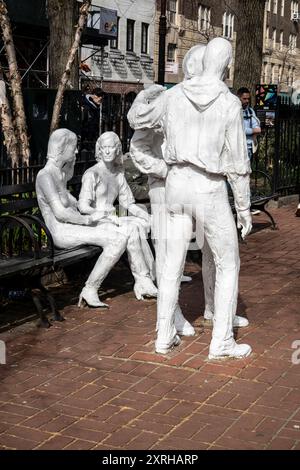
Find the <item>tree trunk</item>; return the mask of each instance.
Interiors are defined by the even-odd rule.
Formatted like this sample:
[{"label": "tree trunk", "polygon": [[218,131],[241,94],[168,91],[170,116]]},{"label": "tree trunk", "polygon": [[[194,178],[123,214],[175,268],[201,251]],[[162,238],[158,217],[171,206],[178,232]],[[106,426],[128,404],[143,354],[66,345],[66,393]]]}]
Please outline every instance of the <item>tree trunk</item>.
[{"label": "tree trunk", "polygon": [[[49,55],[50,69],[50,77],[49,75],[50,88],[57,89],[60,83],[74,39],[75,32],[75,28],[78,18],[78,5],[76,0],[48,0],[48,4],[47,8],[49,21],[50,35]],[[78,90],[79,75],[78,62],[78,58],[75,58],[74,63],[71,68],[69,79],[70,87]]]},{"label": "tree trunk", "polygon": [[[50,133],[57,129],[59,125],[60,113],[62,105],[64,93],[71,76],[71,72],[80,44],[82,33],[86,23],[89,10],[91,4],[91,0],[85,0],[80,8],[80,14],[78,22],[76,29],[75,37],[72,43],[70,50],[67,50],[66,60],[63,63],[64,65],[62,74],[59,81],[57,94],[54,106]],[[48,7],[49,8],[51,3],[61,3],[56,0],[49,0]],[[62,48],[61,44],[59,48]],[[70,3],[69,1],[65,3]]]},{"label": "tree trunk", "polygon": [[4,135],[4,144],[6,148],[7,153],[11,160],[11,164],[12,168],[18,164],[18,156],[19,158],[18,149],[18,143],[15,134],[10,107],[6,94],[6,86],[4,80],[0,80],[0,117],[3,135]]},{"label": "tree trunk", "polygon": [[24,108],[22,89],[22,81],[18,69],[12,33],[10,21],[5,2],[6,1],[0,0],[0,23],[9,69],[9,77],[13,102],[14,108],[15,125],[20,154],[24,163],[28,165],[29,163],[30,150],[27,132],[26,118]]},{"label": "tree trunk", "polygon": [[236,92],[240,87],[248,87],[253,97],[255,95],[255,85],[260,83],[261,77],[263,46],[264,13],[265,7],[265,0],[253,0],[249,1],[241,0],[236,0],[236,10],[238,17],[235,24],[237,25],[237,37],[235,67],[234,82],[233,88]]}]

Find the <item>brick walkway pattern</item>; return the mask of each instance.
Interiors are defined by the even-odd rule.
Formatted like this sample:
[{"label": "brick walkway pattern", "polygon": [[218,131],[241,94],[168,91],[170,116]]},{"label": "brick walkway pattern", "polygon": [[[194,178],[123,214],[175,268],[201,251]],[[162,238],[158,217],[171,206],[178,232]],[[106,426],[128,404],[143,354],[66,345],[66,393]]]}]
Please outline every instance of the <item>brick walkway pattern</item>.
[{"label": "brick walkway pattern", "polygon": [[[154,301],[137,302],[131,291],[108,300],[111,306],[109,311],[87,309],[79,310],[75,304],[65,307],[63,312],[66,321],[47,330],[38,329],[33,321],[1,334],[0,339],[7,343],[7,365],[0,365],[0,449],[108,449],[146,450],[257,449],[300,449],[300,296],[299,245],[300,219],[294,218],[294,207],[286,207],[272,211],[279,225],[279,231],[273,231],[268,228],[254,232],[241,247],[241,264],[239,311],[247,316],[251,326],[236,332],[238,342],[249,342],[255,352],[246,360],[207,361],[208,346],[211,336],[211,328],[203,323],[203,300],[201,272],[197,264],[187,264],[187,271],[193,275],[193,282],[181,287],[181,304],[186,315],[197,328],[197,337],[183,339],[182,344],[166,357],[155,354],[154,350],[156,305]],[[266,221],[265,215],[254,216],[259,228]]]}]

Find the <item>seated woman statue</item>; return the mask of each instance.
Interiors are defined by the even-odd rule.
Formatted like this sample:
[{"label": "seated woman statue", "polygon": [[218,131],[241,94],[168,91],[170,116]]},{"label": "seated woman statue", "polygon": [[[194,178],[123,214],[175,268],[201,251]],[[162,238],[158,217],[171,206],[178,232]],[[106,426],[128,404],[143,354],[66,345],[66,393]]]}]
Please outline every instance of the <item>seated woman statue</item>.
[{"label": "seated woman statue", "polygon": [[[127,249],[128,257],[132,273],[135,279],[134,291],[138,300],[148,297],[157,297],[157,289],[153,283],[153,275],[154,259],[146,238],[146,234],[150,226],[150,218],[148,212],[136,205],[133,195],[125,177],[122,158],[122,149],[119,137],[113,132],[106,132],[98,138],[96,145],[96,155],[97,164],[85,172],[82,179],[82,185],[79,197],[79,209],[80,213],[95,216],[97,213],[104,227],[108,220],[115,224],[116,229],[128,237]],[[120,206],[126,209],[131,216],[117,217],[114,205],[116,198],[118,198]]]},{"label": "seated woman statue", "polygon": [[85,286],[80,293],[79,306],[83,300],[91,307],[108,307],[108,305],[101,302],[98,296],[98,290],[102,282],[125,250],[128,240],[128,236],[117,229],[113,222],[108,222],[104,225],[98,225],[99,214],[83,215],[77,209],[77,201],[67,189],[67,182],[73,175],[77,150],[77,138],[74,133],[66,129],[60,129],[53,132],[50,137],[48,147],[47,163],[43,169],[39,171],[36,181],[36,192],[39,206],[46,224],[53,238],[55,246],[59,248],[73,248],[84,244],[102,246],[103,250],[87,280]]}]

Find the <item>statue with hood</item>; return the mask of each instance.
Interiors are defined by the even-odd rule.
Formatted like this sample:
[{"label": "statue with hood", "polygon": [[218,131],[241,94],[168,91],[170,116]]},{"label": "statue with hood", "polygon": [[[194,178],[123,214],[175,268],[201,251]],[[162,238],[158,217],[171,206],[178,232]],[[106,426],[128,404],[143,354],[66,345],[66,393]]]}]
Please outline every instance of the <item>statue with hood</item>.
[{"label": "statue with hood", "polygon": [[[238,222],[244,238],[251,230],[250,198],[249,179],[250,171],[240,103],[223,82],[223,78],[232,60],[232,45],[224,38],[214,38],[206,47],[203,58],[203,72],[162,93],[157,91],[154,99],[144,91],[138,95],[128,115],[130,125],[136,130],[155,129],[162,128],[165,139],[165,147],[161,164],[166,179],[165,194],[168,216],[168,238],[166,258],[159,285],[158,304],[158,332],[156,342],[156,352],[164,354],[180,343],[175,324],[175,306],[178,301],[178,291],[187,249],[195,221],[197,240],[199,247],[206,241],[212,253],[215,266],[214,309],[212,338],[209,350],[209,358],[238,357],[247,357],[251,352],[251,347],[246,344],[236,344],[233,335],[233,324],[236,312],[238,289],[239,257],[236,228],[228,199],[226,180],[230,183],[234,196]],[[147,154],[147,141],[143,151]]]}]

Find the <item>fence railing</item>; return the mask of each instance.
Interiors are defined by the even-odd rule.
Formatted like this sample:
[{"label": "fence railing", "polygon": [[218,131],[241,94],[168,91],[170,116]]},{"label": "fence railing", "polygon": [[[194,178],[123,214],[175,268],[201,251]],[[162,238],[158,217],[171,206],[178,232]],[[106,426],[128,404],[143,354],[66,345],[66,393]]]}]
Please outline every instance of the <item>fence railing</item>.
[{"label": "fence railing", "polygon": [[299,192],[300,184],[300,106],[292,104],[289,97],[280,97],[275,123],[274,127],[268,127],[264,129],[259,141],[259,150],[254,159],[253,165],[255,169],[267,172],[272,177],[274,190],[280,195],[285,195]]},{"label": "fence railing", "polygon": [[[280,195],[292,194],[300,192],[300,106],[293,105],[288,98],[284,98],[280,102],[274,127],[265,128],[260,138],[259,149],[252,162],[253,169],[265,172],[272,177],[274,190]],[[45,165],[45,155],[32,156],[28,167],[20,163],[15,167],[11,169],[9,159],[0,151],[0,185],[8,185],[34,182],[38,171]],[[128,151],[130,140],[132,132],[125,118],[133,98],[124,104],[114,96],[109,101],[108,118],[104,121],[102,131],[112,130],[119,134],[122,142],[124,152]],[[94,151],[96,142],[84,142],[78,155],[75,167],[75,175],[79,176],[95,162]]]}]

